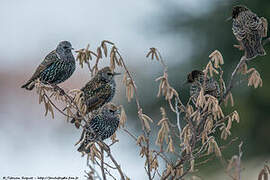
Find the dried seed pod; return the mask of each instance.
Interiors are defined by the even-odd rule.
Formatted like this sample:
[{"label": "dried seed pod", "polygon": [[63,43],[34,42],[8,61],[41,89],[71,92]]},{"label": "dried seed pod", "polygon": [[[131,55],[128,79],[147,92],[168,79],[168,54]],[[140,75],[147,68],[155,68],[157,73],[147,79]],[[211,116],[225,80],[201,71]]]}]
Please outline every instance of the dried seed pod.
[{"label": "dried seed pod", "polygon": [[217,68],[219,68],[221,64],[222,66],[224,63],[224,61],[221,53],[217,50],[216,50],[210,54],[209,57],[214,63],[214,67]]},{"label": "dried seed pod", "polygon": [[100,47],[98,47],[97,50],[97,59],[101,59],[102,57],[102,52]]},{"label": "dried seed pod", "polygon": [[167,152],[169,152],[174,153],[175,151],[175,149],[173,143],[172,137],[170,135],[169,140],[168,147],[167,148]]},{"label": "dried seed pod", "polygon": [[193,158],[190,162],[190,172],[194,172],[194,170],[195,160]]},{"label": "dried seed pod", "polygon": [[234,121],[235,120],[238,124],[240,121],[239,115],[237,111],[234,111],[232,117],[232,121]]},{"label": "dried seed pod", "polygon": [[142,146],[142,143],[145,143],[145,139],[144,135],[140,135],[137,139],[136,144],[140,146]]},{"label": "dried seed pod", "polygon": [[106,41],[102,41],[101,46],[104,52],[105,57],[107,57],[107,46],[105,42]]},{"label": "dried seed pod", "polygon": [[123,106],[121,106],[121,111],[120,118],[119,127],[124,127],[127,119],[127,117]]},{"label": "dried seed pod", "polygon": [[260,86],[261,88],[263,84],[263,83],[259,73],[254,69],[256,68],[252,68],[248,70],[247,73],[250,73],[251,72],[250,76],[249,74],[248,82],[248,86],[254,86],[254,88],[256,88]]}]

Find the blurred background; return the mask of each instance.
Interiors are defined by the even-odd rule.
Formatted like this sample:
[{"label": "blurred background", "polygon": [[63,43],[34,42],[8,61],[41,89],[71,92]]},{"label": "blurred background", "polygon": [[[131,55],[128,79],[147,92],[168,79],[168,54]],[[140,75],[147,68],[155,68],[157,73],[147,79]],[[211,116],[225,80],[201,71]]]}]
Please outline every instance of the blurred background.
[{"label": "blurred background", "polygon": [[[83,177],[86,166],[86,157],[82,158],[74,146],[82,133],[66,122],[65,118],[57,112],[54,120],[50,116],[44,117],[44,107],[38,104],[38,97],[36,93],[23,90],[19,87],[30,77],[35,69],[47,54],[62,40],[69,40],[75,49],[83,48],[89,43],[93,51],[104,38],[116,43],[136,81],[139,95],[145,113],[149,115],[157,122],[161,118],[159,106],[165,107],[171,120],[175,119],[174,113],[169,113],[169,108],[163,98],[156,98],[158,83],[153,81],[163,73],[160,64],[145,58],[146,53],[151,46],[159,49],[169,67],[169,79],[171,84],[180,94],[184,103],[188,100],[188,86],[183,86],[187,73],[193,69],[202,69],[208,63],[208,55],[217,48],[221,52],[225,61],[224,70],[224,76],[226,81],[243,53],[232,47],[236,42],[231,30],[231,23],[224,20],[230,16],[232,6],[238,4],[245,4],[260,16],[265,16],[270,22],[270,0],[255,1],[251,0],[240,1],[218,0],[152,0],[120,1],[60,0],[56,1],[50,0],[45,1],[25,0],[21,1],[13,0],[0,0],[1,39],[0,44],[0,57],[1,61],[0,72],[0,160],[1,164],[0,176],[72,176]],[[263,80],[263,87],[256,89],[248,87],[246,81],[233,90],[235,105],[231,110],[237,109],[240,116],[240,124],[233,124],[233,136],[237,136],[244,142],[243,149],[243,179],[255,179],[265,160],[270,159],[270,73],[269,69],[270,45],[265,49],[269,55],[257,58],[248,65],[257,69]],[[139,151],[132,139],[120,130],[116,137],[121,141],[113,146],[112,151],[123,168],[124,172],[132,179],[145,179],[144,160],[138,156]],[[124,105],[128,117],[127,128],[137,135],[140,131],[140,123],[137,118],[135,102],[127,103],[121,77],[117,79],[118,90],[113,102]],[[199,172],[195,174],[205,179],[230,179],[225,174],[222,165],[216,160],[201,167]],[[90,75],[86,68],[82,69],[78,66],[71,79],[59,85],[65,89],[81,88],[89,79]],[[224,152],[224,157],[228,159],[239,151],[236,143]],[[109,61],[105,59],[101,65],[106,65]]]}]

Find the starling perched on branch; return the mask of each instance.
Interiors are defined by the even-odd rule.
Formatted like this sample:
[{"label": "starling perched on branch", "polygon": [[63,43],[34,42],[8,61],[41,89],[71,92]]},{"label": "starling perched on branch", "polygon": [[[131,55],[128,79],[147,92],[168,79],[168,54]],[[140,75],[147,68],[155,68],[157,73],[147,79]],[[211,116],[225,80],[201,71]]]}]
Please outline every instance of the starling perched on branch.
[{"label": "starling perched on branch", "polygon": [[[101,107],[105,104],[111,101],[115,94],[116,83],[115,82],[114,77],[115,75],[119,75],[121,73],[116,73],[111,70],[110,67],[104,67],[103,69],[99,70],[97,74],[80,90],[83,92],[84,98],[84,102],[87,107],[87,109],[86,113],[88,113]],[[71,121],[71,123],[75,123],[75,127],[79,128],[81,122],[80,118],[76,119],[76,121],[74,117]],[[80,117],[80,113],[77,113],[77,116]]]},{"label": "starling perched on branch", "polygon": [[239,6],[234,6],[232,10],[232,20],[233,18],[232,29],[233,33],[240,44],[240,49],[246,50],[245,51],[245,58],[250,59],[254,58],[259,55],[262,56],[266,55],[266,53],[263,47],[262,42],[262,38],[267,36],[267,21],[264,17],[260,18],[254,13],[246,7],[241,5],[237,5]]},{"label": "starling perched on branch", "polygon": [[196,103],[197,97],[198,97],[202,86],[204,89],[204,94],[207,94],[216,97],[218,100],[220,96],[220,89],[219,85],[213,78],[206,76],[205,75],[202,71],[196,70],[194,70],[188,74],[187,79],[187,83],[189,83],[191,84],[190,89],[190,96],[192,97],[192,101],[195,105]]},{"label": "starling perched on branch", "polygon": [[78,149],[79,152],[83,152],[88,153],[90,152],[90,145],[87,147],[90,142],[101,141],[102,141],[110,137],[114,134],[118,127],[120,119],[120,108],[111,103],[109,103],[100,108],[97,114],[93,118],[89,120],[84,127],[81,137],[79,142],[81,142],[80,146]]},{"label": "starling perched on branch", "polygon": [[75,70],[75,60],[73,55],[71,51],[73,49],[71,43],[67,41],[63,41],[58,44],[57,48],[48,54],[42,62],[37,68],[35,72],[32,76],[21,88],[24,88],[28,90],[32,90],[34,87],[35,80],[39,78],[42,83],[54,85],[61,83],[68,79],[73,73]]}]

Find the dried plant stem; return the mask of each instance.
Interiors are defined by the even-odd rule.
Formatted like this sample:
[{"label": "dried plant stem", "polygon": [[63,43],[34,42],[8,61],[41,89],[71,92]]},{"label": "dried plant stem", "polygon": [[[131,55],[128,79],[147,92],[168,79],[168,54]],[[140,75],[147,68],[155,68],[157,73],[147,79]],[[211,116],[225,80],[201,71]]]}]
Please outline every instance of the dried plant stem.
[{"label": "dried plant stem", "polygon": [[[137,92],[137,88],[135,82],[128,69],[118,49],[117,50],[116,52],[120,58],[120,60],[129,78],[130,78],[131,84],[132,85],[134,89],[135,99],[137,107],[138,113],[138,117],[140,117],[140,113],[142,112],[142,109],[140,105],[139,98]],[[142,119],[140,118],[139,118],[141,121],[142,128],[144,129],[144,123]]]},{"label": "dried plant stem", "polygon": [[130,135],[136,142],[138,138],[127,130],[126,128],[122,128],[123,132],[124,131],[129,135]]},{"label": "dried plant stem", "polygon": [[242,148],[241,150],[243,143],[242,141],[239,145],[239,154],[237,164],[237,180],[241,180],[241,160],[243,152],[242,154]]},{"label": "dried plant stem", "polygon": [[[138,96],[137,91],[137,89],[134,81],[122,57],[120,53],[117,48],[116,54],[117,53],[127,74],[131,81],[131,83],[134,89],[135,98],[137,106],[138,114],[139,118],[140,116],[142,111],[142,109],[140,105]],[[145,129],[144,127],[144,123],[142,119],[143,118],[140,118],[143,130],[145,136],[146,146],[146,152],[147,166],[147,172],[149,180],[152,180],[151,171],[151,167],[149,155],[150,151],[149,144],[149,138],[150,132]],[[127,130],[126,132],[128,132]]]},{"label": "dried plant stem", "polygon": [[[220,102],[221,103],[227,96],[233,87],[234,85],[234,80],[236,75],[238,71],[244,63],[246,63],[247,60],[245,56],[242,56],[239,62],[234,70],[232,74],[229,82],[228,85],[226,92],[225,92],[223,97]],[[262,42],[263,46],[268,45],[266,44],[270,43],[270,37],[267,38],[263,40],[265,41]],[[248,60],[250,61],[253,59]]]},{"label": "dried plant stem", "polygon": [[121,177],[121,180],[125,180],[125,178],[120,166],[116,161],[113,156],[112,156],[110,152],[106,152],[108,153],[108,155],[116,167]]},{"label": "dried plant stem", "polygon": [[101,168],[103,180],[106,180],[106,175],[104,169],[104,151],[101,147]]},{"label": "dried plant stem", "polygon": [[164,160],[167,164],[171,164],[170,160],[169,160],[163,152],[158,152],[160,151],[153,150],[154,154],[155,153]]},{"label": "dried plant stem", "polygon": [[135,83],[135,82],[132,77],[124,61],[123,60],[122,56],[121,55],[118,50],[118,48],[116,52],[119,56],[120,58],[120,59],[125,70],[127,74],[131,81],[131,83],[134,88],[135,99],[136,101],[138,112],[141,108],[139,101],[138,95],[137,93],[137,89]]},{"label": "dried plant stem", "polygon": [[149,180],[152,180],[151,171],[150,165],[151,165],[150,159],[149,156],[150,151],[149,148],[149,132],[145,132],[147,133],[147,137],[145,141],[146,141],[146,151],[147,165],[147,172]]},{"label": "dried plant stem", "polygon": [[[104,166],[104,170],[105,170],[107,174],[115,180],[116,180],[116,179],[105,166]],[[95,163],[101,168],[101,164],[96,160],[95,159]],[[104,162],[104,165],[105,165],[109,167],[111,166],[109,165],[108,164]],[[114,169],[116,169],[115,167]],[[101,178],[100,177],[100,179],[101,179]]]},{"label": "dried plant stem", "polygon": [[[121,180],[125,180],[125,177],[122,171],[120,166],[112,155],[110,151],[110,149],[102,149],[105,150],[107,154],[117,169],[120,175],[121,179]],[[103,142],[99,142],[105,147],[108,146]],[[101,149],[104,147],[100,147]]]},{"label": "dried plant stem", "polygon": [[[220,147],[220,150],[224,150],[225,149],[235,142],[240,138],[237,137],[235,138],[234,138],[228,143],[227,144]],[[217,157],[214,155],[211,156],[211,157],[203,161],[196,164],[196,166],[198,166],[206,163],[214,159],[215,158]],[[197,158],[201,158],[206,156],[210,156],[208,154],[204,154],[204,151],[201,151],[200,154],[198,153],[194,156]]]},{"label": "dried plant stem", "polygon": [[85,176],[90,179],[90,178],[94,180],[95,179],[100,179],[101,180],[101,178],[99,174],[98,173],[95,168],[94,168],[90,165],[89,156],[87,156],[87,165],[91,171],[95,174],[96,174],[96,177],[89,177],[89,175],[87,174],[90,174],[86,172],[86,173],[88,176]]},{"label": "dried plant stem", "polygon": [[182,130],[180,122],[180,113],[178,107],[178,102],[176,97],[175,100],[175,110],[177,122],[178,132],[179,130],[180,143],[182,143],[182,137],[181,136]]},{"label": "dried plant stem", "polygon": [[63,115],[70,118],[74,118],[66,114],[55,105],[51,100],[46,93],[44,93],[44,97],[46,97],[46,98],[50,103],[51,105],[52,103],[53,107]]},{"label": "dried plant stem", "polygon": [[231,91],[234,85],[235,78],[237,73],[241,67],[246,61],[246,57],[244,56],[242,56],[242,57],[234,70],[232,74],[229,82],[228,85],[226,92],[225,92],[223,97],[220,102],[222,102],[227,96]]},{"label": "dried plant stem", "polygon": [[[181,160],[176,163],[172,168],[175,169],[179,166],[183,164],[184,160],[185,160],[183,156],[181,159]],[[170,171],[166,173],[162,176],[161,180],[167,180],[170,175],[171,175],[171,171]]]},{"label": "dried plant stem", "polygon": [[155,49],[159,56],[161,63],[162,64],[164,68],[164,72],[167,72],[168,68],[169,67],[165,64],[165,60],[164,62],[162,55],[161,57],[161,54],[158,49],[155,48]]}]

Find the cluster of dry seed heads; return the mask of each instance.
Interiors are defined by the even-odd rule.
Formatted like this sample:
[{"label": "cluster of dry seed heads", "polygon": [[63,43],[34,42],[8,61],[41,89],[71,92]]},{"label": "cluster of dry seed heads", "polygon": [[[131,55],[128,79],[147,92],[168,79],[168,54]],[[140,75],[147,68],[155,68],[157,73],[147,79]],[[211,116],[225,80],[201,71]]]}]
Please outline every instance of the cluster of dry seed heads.
[{"label": "cluster of dry seed heads", "polygon": [[[180,177],[187,172],[184,168],[185,164],[189,164],[188,171],[194,171],[195,163],[199,158],[208,155],[214,154],[218,157],[222,156],[220,147],[217,143],[214,135],[217,130],[221,130],[221,139],[227,140],[231,133],[232,124],[235,120],[239,124],[239,116],[236,110],[225,116],[218,99],[210,95],[204,93],[204,89],[202,87],[195,105],[191,103],[191,97],[185,106],[180,99],[178,92],[170,85],[167,72],[168,68],[164,62],[160,52],[155,48],[151,48],[146,56],[161,62],[164,69],[163,75],[157,78],[159,85],[157,96],[163,96],[168,103],[171,110],[176,113],[178,120],[180,114],[184,114],[183,121],[184,127],[182,128],[169,120],[163,107],[160,108],[162,119],[156,124],[159,128],[156,137],[155,143],[160,149],[150,148],[150,141],[149,136],[151,132],[151,127],[154,122],[148,115],[144,114],[139,102],[137,95],[135,82],[127,68],[119,51],[113,43],[105,40],[101,42],[101,45],[97,47],[96,52],[90,50],[90,45],[83,49],[77,51],[77,59],[82,68],[86,63],[92,75],[96,74],[98,70],[98,65],[101,59],[109,55],[110,67],[113,71],[117,66],[124,69],[123,83],[126,88],[126,96],[129,103],[135,96],[138,112],[138,117],[141,121],[143,134],[137,137],[132,135],[136,140],[136,144],[141,148],[140,156],[145,158],[145,168],[149,177],[158,173],[160,177],[165,179],[169,176],[176,177]],[[75,89],[63,94],[52,87],[44,84],[37,80],[35,85],[39,96],[39,103],[44,103],[46,116],[49,111],[54,118],[54,108],[69,118],[75,117],[75,112],[79,112],[81,116],[86,116],[86,106],[84,102],[81,90]],[[226,96],[224,99],[225,106],[230,99],[232,107],[234,103],[231,91],[226,92],[226,87],[222,75],[223,75],[222,66],[224,62],[222,54],[216,50],[208,56],[210,59],[203,71],[206,76],[218,78],[222,91]],[[262,80],[259,73],[253,68],[248,69],[247,64],[243,62],[238,70],[243,74],[248,76],[248,86],[262,87]],[[95,143],[89,144],[91,150],[87,157],[95,164],[99,164],[102,168],[104,165],[103,152],[102,148],[98,148]],[[125,128],[127,117],[123,106],[121,106],[121,111],[119,128]],[[167,153],[180,157],[184,154],[181,159],[174,163],[169,160]],[[159,161],[162,160],[166,163],[166,169],[161,173],[159,173]],[[63,111],[54,104],[51,98],[65,104]],[[115,133],[111,138],[113,143],[117,142]],[[176,146],[175,139],[180,140],[180,145]],[[122,174],[121,167],[116,167],[121,175]],[[267,168],[264,169],[261,176],[266,172]],[[232,167],[233,158],[229,164]],[[90,61],[94,61],[92,66]],[[97,144],[101,147],[103,144]]]}]

